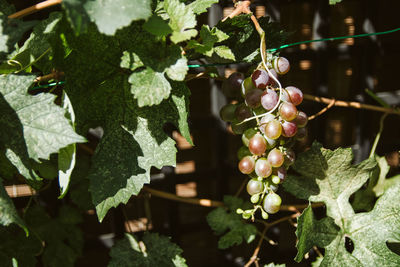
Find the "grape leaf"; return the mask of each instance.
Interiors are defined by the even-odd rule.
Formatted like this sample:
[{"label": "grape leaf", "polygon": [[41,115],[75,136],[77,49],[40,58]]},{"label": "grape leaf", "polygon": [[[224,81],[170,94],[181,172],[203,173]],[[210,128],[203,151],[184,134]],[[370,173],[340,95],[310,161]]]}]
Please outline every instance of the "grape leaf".
[{"label": "grape leaf", "polygon": [[238,198],[234,198],[229,196],[224,196],[224,203],[229,207],[229,211],[221,207],[217,208],[210,212],[207,216],[207,221],[210,226],[216,235],[222,235],[218,242],[218,248],[225,249],[235,245],[240,245],[244,240],[248,243],[252,242],[255,238],[257,231],[256,227],[254,225],[245,223],[242,219],[240,215],[236,214],[236,208],[243,208],[243,200]]},{"label": "grape leaf", "polygon": [[[6,191],[2,183],[0,185],[0,224],[4,226],[7,226],[13,223],[14,223],[20,226],[26,233],[28,236],[28,230],[25,223],[20,217],[17,212],[14,205]],[[1,178],[0,182],[2,182]]]},{"label": "grape leaf", "polygon": [[8,53],[14,50],[16,44],[20,39],[24,33],[33,27],[37,23],[34,21],[27,21],[27,22],[16,19],[10,19],[0,11],[0,37],[1,35],[0,42],[0,61]]},{"label": "grape leaf", "polygon": [[[68,189],[72,172],[75,166],[76,158],[76,144],[71,144],[66,147],[61,149],[60,149],[58,157],[58,177],[60,190],[60,194],[59,198],[63,198],[66,194]],[[71,126],[74,127],[75,119],[75,114],[72,105],[68,96],[64,91],[63,93],[63,107],[67,112],[68,115],[71,122]]]},{"label": "grape leaf", "polygon": [[129,25],[133,21],[145,19],[149,18],[151,15],[151,0],[103,0],[91,1],[85,0],[81,1],[77,0],[64,0],[63,5],[66,10],[67,16],[73,27],[78,34],[86,32],[89,26],[89,20],[94,22],[97,26],[100,32],[109,35],[114,35],[117,30]]},{"label": "grape leaf", "polygon": [[30,229],[32,229],[45,244],[42,256],[42,260],[45,266],[56,267],[70,267],[74,266],[76,259],[81,255],[83,247],[83,238],[81,230],[75,225],[82,222],[82,217],[75,209],[69,206],[62,206],[59,211],[58,217],[52,218],[41,207],[36,205],[28,209],[26,213],[26,220]]},{"label": "grape leaf", "polygon": [[154,15],[151,16],[148,21],[146,21],[143,25],[143,29],[144,29],[150,33],[151,33],[156,36],[165,36],[173,32],[172,31],[172,30],[168,23],[160,17],[154,14]]},{"label": "grape leaf", "polygon": [[376,163],[375,159],[368,159],[353,167],[351,163],[353,157],[351,149],[340,148],[334,151],[328,149],[324,149],[319,143],[314,142],[311,149],[301,154],[296,161],[292,168],[302,176],[289,176],[287,180],[283,184],[284,189],[300,198],[306,199],[313,202],[324,202],[327,207],[327,215],[335,219],[335,223],[342,227],[342,218],[346,218],[354,215],[354,211],[349,202],[349,197],[359,189],[368,179],[376,167]]},{"label": "grape leaf", "polygon": [[164,4],[164,8],[169,17],[169,25],[173,31],[171,38],[172,43],[178,43],[189,39],[197,35],[197,30],[193,29],[197,23],[195,15],[190,7],[182,3],[178,0],[165,0]]},{"label": "grape leaf", "polygon": [[329,0],[329,4],[332,5],[334,5],[341,2],[343,0]]},{"label": "grape leaf", "polygon": [[[301,154],[293,166],[294,170],[303,176],[289,176],[284,183],[284,188],[299,197],[314,201],[322,201],[326,204],[328,217],[316,221],[310,207],[305,210],[298,221],[298,229],[296,233],[299,239],[296,260],[300,261],[312,246],[316,245],[325,248],[325,256],[320,266],[396,266],[400,264],[400,257],[391,251],[386,245],[387,241],[395,242],[400,240],[397,230],[400,226],[400,218],[396,212],[400,207],[400,184],[396,184],[385,192],[378,200],[373,210],[367,213],[355,213],[349,202],[349,197],[362,186],[377,168],[375,159],[368,159],[355,166],[351,166],[352,156],[351,149],[344,149],[340,148],[334,151],[322,148],[320,144],[314,143],[311,149]],[[345,241],[346,237],[353,241],[354,249],[351,254],[345,249]]]},{"label": "grape leaf", "polygon": [[40,240],[34,235],[26,236],[22,230],[16,226],[12,225],[6,227],[0,226],[0,266],[7,267],[23,266],[26,267],[33,267],[37,266],[36,256],[41,250],[42,246]]},{"label": "grape leaf", "polygon": [[206,12],[207,12],[207,8],[211,7],[212,5],[213,4],[218,3],[218,0],[196,0],[194,1],[188,5],[193,11],[196,14],[200,14]]},{"label": "grape leaf", "polygon": [[0,110],[3,115],[0,120],[1,128],[9,130],[1,132],[0,139],[0,144],[6,148],[6,154],[8,158],[18,169],[22,175],[29,179],[35,180],[36,176],[32,172],[30,167],[29,158],[39,161],[39,159],[48,159],[51,153],[56,153],[62,148],[70,144],[77,142],[86,142],[84,138],[75,133],[68,121],[64,116],[65,110],[54,104],[55,95],[49,94],[41,94],[33,96],[27,94],[27,90],[33,81],[34,76],[22,75],[2,75],[0,78]]},{"label": "grape leaf", "polygon": [[131,89],[132,93],[138,101],[138,107],[149,106],[161,103],[162,100],[168,98],[171,90],[171,86],[166,78],[165,78],[163,73],[156,72],[149,68],[147,68],[139,72],[134,72],[129,78],[129,82],[132,84]]},{"label": "grape leaf", "polygon": [[148,233],[146,232],[143,237],[143,241],[137,241],[133,235],[129,234],[125,234],[125,237],[114,245],[110,252],[111,260],[108,266],[111,267],[128,267],[141,266],[145,267],[164,266],[186,267],[185,259],[181,255],[183,251],[180,247],[170,241],[168,237],[158,235],[157,233]]}]

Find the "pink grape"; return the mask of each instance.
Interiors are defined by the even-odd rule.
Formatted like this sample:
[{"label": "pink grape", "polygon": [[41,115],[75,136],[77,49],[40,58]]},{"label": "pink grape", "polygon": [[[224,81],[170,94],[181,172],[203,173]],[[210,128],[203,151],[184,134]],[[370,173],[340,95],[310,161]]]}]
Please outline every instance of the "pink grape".
[{"label": "pink grape", "polygon": [[266,114],[266,115],[262,117],[260,121],[259,129],[264,135],[265,133],[265,127],[267,123],[275,118],[275,116],[271,114]]},{"label": "pink grape", "polygon": [[287,121],[291,121],[296,118],[297,114],[297,108],[291,103],[286,102],[282,103],[279,109],[279,113],[282,119],[286,120]]},{"label": "pink grape", "polygon": [[253,178],[252,180],[251,178],[247,184],[247,188],[246,186],[247,192],[251,195],[253,195],[261,193],[264,189],[264,185],[263,184],[261,180],[260,182],[257,178]]},{"label": "pink grape", "polygon": [[255,172],[259,177],[264,178],[265,178],[271,175],[272,171],[272,168],[270,164],[266,158],[261,158],[257,160],[255,166]]},{"label": "pink grape", "polygon": [[296,106],[300,104],[303,100],[303,94],[301,90],[296,87],[292,86],[289,86],[285,88],[285,89],[289,95],[291,102]]},{"label": "pink grape", "polygon": [[265,127],[265,134],[268,138],[272,139],[276,139],[279,138],[282,132],[282,127],[280,123],[276,120],[275,119],[268,122]]},{"label": "pink grape", "polygon": [[282,57],[278,57],[273,60],[273,66],[276,72],[280,75],[286,74],[290,69],[290,64],[288,60],[286,58]]},{"label": "pink grape", "polygon": [[258,131],[253,128],[250,128],[245,131],[244,132],[242,135],[242,141],[245,146],[248,146],[249,145],[249,141],[257,132]]},{"label": "pink grape", "polygon": [[238,167],[240,171],[244,174],[249,174],[253,172],[255,167],[255,159],[251,156],[246,156],[239,162]]},{"label": "pink grape", "polygon": [[282,124],[282,135],[285,137],[293,137],[297,132],[297,127],[295,123],[291,122],[284,121]]},{"label": "pink grape", "polygon": [[276,168],[281,166],[282,165],[284,161],[284,157],[281,151],[275,148],[271,150],[268,155],[268,158],[267,158],[271,165],[271,166]]},{"label": "pink grape", "polygon": [[297,125],[298,128],[302,128],[306,126],[308,122],[308,116],[303,111],[299,111],[295,119],[294,120],[294,121]]},{"label": "pink grape", "polygon": [[266,88],[267,85],[269,80],[269,76],[267,72],[266,71],[261,69],[258,69],[254,71],[251,77],[253,83],[256,88],[262,89]]},{"label": "pink grape", "polygon": [[267,144],[265,139],[261,134],[257,133],[249,140],[249,146],[248,144],[249,149],[252,154],[260,156],[265,152],[267,148]]},{"label": "pink grape", "polygon": [[261,103],[264,108],[269,111],[270,110],[271,110],[275,107],[279,100],[279,96],[278,95],[274,90],[270,89],[266,89],[263,93],[263,94],[261,98]]}]

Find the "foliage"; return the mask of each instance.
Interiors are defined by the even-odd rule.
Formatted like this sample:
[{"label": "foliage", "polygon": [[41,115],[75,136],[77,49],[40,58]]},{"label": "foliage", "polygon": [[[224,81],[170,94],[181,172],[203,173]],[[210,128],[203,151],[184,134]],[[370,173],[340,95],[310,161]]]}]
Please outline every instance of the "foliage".
[{"label": "foliage", "polygon": [[218,248],[225,249],[235,245],[240,245],[244,240],[247,243],[251,243],[255,238],[257,231],[256,227],[254,225],[246,223],[235,211],[239,208],[244,208],[244,204],[245,205],[249,203],[243,203],[242,199],[229,196],[224,196],[224,202],[228,208],[228,210],[222,207],[217,208],[210,212],[207,216],[207,221],[211,228],[215,233],[217,235],[222,235],[218,242]]},{"label": "foliage", "polygon": [[[315,219],[310,205],[298,219],[298,227],[296,233],[299,240],[297,244],[298,252],[295,260],[300,261],[313,245],[325,248],[325,255],[320,266],[336,266],[340,265],[353,266],[396,266],[400,264],[400,257],[387,248],[386,242],[396,242],[400,241],[397,230],[400,225],[400,221],[397,212],[399,205],[400,188],[399,183],[391,187],[379,198],[372,211],[365,213],[355,213],[349,202],[349,197],[361,187],[378,168],[375,159],[368,159],[356,166],[351,166],[352,156],[351,149],[338,149],[334,151],[322,148],[320,144],[314,143],[311,149],[300,156],[292,168],[302,176],[290,176],[284,184],[285,189],[298,197],[314,202],[325,202],[328,216],[320,220]],[[354,251],[348,252],[345,247],[346,237],[353,241]]]}]

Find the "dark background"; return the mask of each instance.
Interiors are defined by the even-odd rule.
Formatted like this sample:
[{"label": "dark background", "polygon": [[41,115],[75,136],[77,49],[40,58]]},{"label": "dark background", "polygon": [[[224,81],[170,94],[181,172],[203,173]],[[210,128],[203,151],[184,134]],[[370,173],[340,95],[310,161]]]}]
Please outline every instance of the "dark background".
[{"label": "dark background", "polygon": [[[400,96],[398,65],[400,58],[400,33],[373,37],[351,39],[297,46],[280,51],[282,55],[291,61],[291,71],[282,78],[282,86],[294,85],[309,94],[378,105],[372,98],[365,93],[366,87],[376,93],[391,104],[399,104]],[[145,194],[132,198],[124,209],[118,208],[111,211],[102,224],[98,224],[96,215],[90,210],[85,215],[85,222],[81,225],[85,238],[84,252],[76,266],[106,266],[109,259],[109,245],[126,230],[133,230],[139,237],[146,228],[146,218],[151,218],[147,226],[153,231],[171,236],[173,241],[180,245],[189,266],[242,266],[252,254],[258,239],[249,245],[243,245],[225,250],[217,250],[217,239],[205,221],[210,208],[174,202]],[[176,132],[171,133],[178,142],[177,168],[165,167],[160,176],[155,169],[151,187],[180,195],[221,200],[225,194],[235,194],[246,177],[238,172],[236,153],[241,144],[240,137],[232,134],[218,116],[219,109],[226,101],[219,89],[219,82],[200,79],[188,83],[191,90],[190,125],[195,147],[188,146]],[[329,6],[328,0],[271,0],[267,1],[254,1],[252,8],[257,16],[267,14],[275,21],[280,22],[283,29],[293,33],[286,43],[329,37],[384,31],[400,27],[398,16],[400,2],[393,0],[346,0],[334,6]],[[367,158],[379,126],[380,113],[363,110],[335,107],[309,123],[309,137],[296,146],[296,153],[305,150],[315,139],[328,148],[353,147],[356,163]],[[266,236],[279,244],[274,246],[264,242],[259,256],[261,263],[285,263],[289,266],[309,266],[315,258],[314,252],[310,251],[310,258],[297,265],[293,260],[296,253],[294,227],[286,221],[270,229]],[[385,121],[383,133],[377,151],[380,156],[386,155],[392,168],[390,174],[398,173],[400,140],[399,116],[389,115]],[[202,15],[200,22],[213,24],[222,18],[222,14],[228,14],[232,5],[231,1],[221,1],[209,13]],[[319,111],[325,105],[305,100],[300,108],[310,115]],[[279,189],[284,204],[305,203]],[[246,71],[243,65],[232,65],[218,69],[222,73],[228,74],[235,70]],[[19,0],[13,1],[18,11],[38,2]],[[26,19],[44,19],[55,7],[26,17]],[[270,218],[274,220],[289,214],[284,211]],[[123,224],[126,217],[129,221],[129,227]],[[94,146],[96,142],[95,136],[89,145]],[[88,153],[79,148],[78,154]],[[244,192],[240,195],[246,199],[248,194]],[[28,198],[22,198],[16,201],[25,202]],[[320,217],[325,210],[319,209]],[[203,71],[197,68],[193,73]]]}]

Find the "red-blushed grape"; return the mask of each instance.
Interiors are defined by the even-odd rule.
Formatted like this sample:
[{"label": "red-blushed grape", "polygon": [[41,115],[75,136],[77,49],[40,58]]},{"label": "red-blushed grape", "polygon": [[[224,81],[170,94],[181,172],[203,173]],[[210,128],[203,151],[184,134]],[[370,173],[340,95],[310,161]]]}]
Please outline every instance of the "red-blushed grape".
[{"label": "red-blushed grape", "polygon": [[296,106],[300,104],[303,100],[303,94],[301,90],[296,87],[292,86],[289,86],[285,88],[285,89],[289,95],[291,102]]},{"label": "red-blushed grape", "polygon": [[273,62],[273,66],[276,72],[280,75],[286,74],[290,69],[290,65],[289,61],[286,58],[282,57],[276,57],[278,58],[274,58]]},{"label": "red-blushed grape", "polygon": [[239,160],[240,160],[245,157],[247,156],[251,156],[252,155],[247,146],[243,146],[241,147],[240,147],[237,153],[237,156]]},{"label": "red-blushed grape", "polygon": [[244,174],[249,174],[253,172],[255,167],[255,159],[251,156],[246,156],[239,162],[238,167],[240,171]]},{"label": "red-blushed grape", "polygon": [[243,98],[244,98],[247,93],[255,89],[256,89],[252,81],[251,76],[244,79],[244,80],[241,85],[241,94]]},{"label": "red-blushed grape", "polygon": [[278,79],[278,75],[276,71],[273,69],[269,69],[269,80],[268,85],[275,86],[276,84],[275,78],[274,80],[271,76],[271,75],[277,79]]},{"label": "red-blushed grape", "polygon": [[258,69],[254,71],[251,77],[253,83],[256,88],[263,89],[268,85],[269,77],[268,73],[264,70],[260,69]]},{"label": "red-blushed grape", "polygon": [[267,114],[260,119],[259,129],[264,135],[265,133],[265,127],[267,123],[275,118],[275,115],[271,114]]},{"label": "red-blushed grape", "polygon": [[237,105],[235,104],[228,104],[224,106],[223,106],[220,111],[220,115],[221,119],[228,122],[232,122],[235,118],[235,111],[237,107]]},{"label": "red-blushed grape", "polygon": [[306,138],[308,133],[307,134],[307,129],[305,128],[299,128],[295,137],[297,141],[298,140],[304,140]]},{"label": "red-blushed grape", "polygon": [[280,183],[281,183],[285,180],[287,175],[287,171],[286,168],[282,167],[281,167],[277,169],[276,170],[276,174],[279,178],[280,179]]},{"label": "red-blushed grape", "polygon": [[285,165],[287,166],[291,166],[294,162],[296,158],[295,152],[291,148],[287,148],[285,152],[284,151]]},{"label": "red-blushed grape", "polygon": [[263,91],[259,89],[255,89],[248,92],[245,97],[245,102],[250,108],[254,109],[260,106],[261,104],[261,96],[263,95]]},{"label": "red-blushed grape", "polygon": [[249,145],[249,141],[257,132],[258,131],[253,128],[250,128],[245,131],[244,132],[242,136],[242,141],[245,146],[248,146]]},{"label": "red-blushed grape", "polygon": [[278,212],[280,208],[282,200],[281,200],[280,196],[275,193],[270,193],[264,198],[263,205],[263,209],[268,213],[273,214]]},{"label": "red-blushed grape", "polygon": [[222,90],[224,94],[228,97],[236,97],[240,95],[241,85],[244,79],[244,73],[234,72],[223,82],[222,86]]},{"label": "red-blushed grape", "polygon": [[294,120],[294,121],[297,125],[298,128],[302,128],[306,126],[308,122],[308,116],[303,111],[299,111],[295,119]]},{"label": "red-blushed grape", "polygon": [[262,178],[266,178],[271,175],[272,171],[272,168],[270,164],[266,158],[260,158],[256,161],[255,168],[255,172],[258,176]]},{"label": "red-blushed grape", "polygon": [[279,149],[273,148],[269,153],[267,158],[270,163],[272,167],[278,168],[278,167],[282,166],[282,165],[284,161],[284,157],[282,153]]},{"label": "red-blushed grape", "polygon": [[279,100],[279,96],[278,95],[274,90],[270,89],[266,89],[263,93],[261,97],[261,104],[267,111],[271,110],[275,107]]},{"label": "red-blushed grape", "polygon": [[275,139],[279,138],[282,132],[282,127],[280,123],[276,120],[275,119],[268,122],[265,127],[265,136],[271,139]]},{"label": "red-blushed grape", "polygon": [[260,193],[264,190],[264,186],[262,181],[261,181],[256,178],[252,178],[254,179],[250,179],[248,183],[246,188],[248,193],[251,195],[259,194]]},{"label": "red-blushed grape", "polygon": [[297,125],[293,122],[284,121],[281,125],[282,125],[282,135],[285,137],[293,137],[297,132]]},{"label": "red-blushed grape", "polygon": [[235,111],[235,115],[238,121],[242,121],[246,119],[247,118],[251,117],[252,115],[250,108],[248,107],[243,103],[237,107]]},{"label": "red-blushed grape", "polygon": [[267,148],[267,144],[265,139],[261,134],[257,133],[249,140],[249,146],[248,144],[249,149],[252,154],[260,156],[265,152]]},{"label": "red-blushed grape", "polygon": [[297,109],[294,104],[287,102],[283,102],[285,103],[282,103],[279,109],[279,113],[282,119],[286,120],[287,121],[291,121],[296,118],[297,114]]}]

